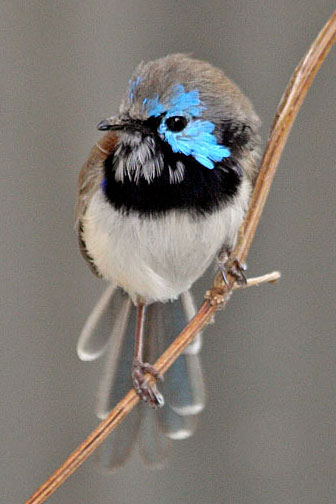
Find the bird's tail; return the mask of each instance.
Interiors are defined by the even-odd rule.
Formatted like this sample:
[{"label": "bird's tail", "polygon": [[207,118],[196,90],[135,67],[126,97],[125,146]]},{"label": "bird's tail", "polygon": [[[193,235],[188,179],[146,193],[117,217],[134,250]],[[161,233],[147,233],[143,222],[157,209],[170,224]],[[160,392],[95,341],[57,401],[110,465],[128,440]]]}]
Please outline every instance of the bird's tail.
[{"label": "bird's tail", "polygon": [[[195,339],[167,372],[160,387],[165,399],[165,405],[155,411],[146,404],[140,404],[109,437],[101,448],[100,461],[105,468],[111,470],[123,464],[131,454],[134,444],[138,440],[140,454],[146,464],[153,468],[162,466],[166,458],[171,440],[186,439],[194,433],[198,415],[205,406],[205,389],[199,354],[202,343],[201,335],[197,335]],[[78,342],[77,351],[81,360],[87,361],[94,360],[106,353],[103,375],[98,390],[96,413],[99,418],[105,418],[111,410],[132,386],[131,371],[134,352],[134,343],[136,327],[136,309],[129,297],[118,288],[110,284],[92,311],[82,331]],[[145,361],[152,363],[162,353],[194,315],[196,311],[191,293],[186,291],[176,302],[154,303],[147,307],[145,325]]]}]

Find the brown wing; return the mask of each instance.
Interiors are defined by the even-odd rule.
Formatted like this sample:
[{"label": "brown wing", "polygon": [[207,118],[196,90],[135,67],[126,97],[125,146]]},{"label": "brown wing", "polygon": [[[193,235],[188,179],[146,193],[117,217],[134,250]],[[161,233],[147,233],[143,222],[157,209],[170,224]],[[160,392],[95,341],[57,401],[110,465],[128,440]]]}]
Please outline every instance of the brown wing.
[{"label": "brown wing", "polygon": [[79,174],[78,185],[77,202],[75,212],[75,225],[78,236],[80,250],[83,256],[88,263],[92,271],[98,276],[100,276],[87,252],[85,244],[82,238],[82,220],[87,208],[88,204],[103,180],[103,164],[105,160],[115,147],[117,138],[115,133],[107,133],[91,150],[88,160],[84,164]]}]

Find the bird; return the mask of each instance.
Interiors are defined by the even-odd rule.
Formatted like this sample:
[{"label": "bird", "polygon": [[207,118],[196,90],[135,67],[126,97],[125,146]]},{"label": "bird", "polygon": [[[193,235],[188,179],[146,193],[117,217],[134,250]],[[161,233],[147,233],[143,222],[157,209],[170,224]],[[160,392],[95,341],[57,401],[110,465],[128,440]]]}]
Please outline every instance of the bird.
[{"label": "bird", "polygon": [[[117,114],[101,121],[97,126],[98,130],[105,131],[107,150],[97,143],[79,174],[76,214],[76,227],[81,252],[93,272],[110,284],[86,321],[78,341],[77,352],[81,359],[88,361],[107,354],[103,377],[98,391],[97,416],[103,419],[132,385],[143,402],[137,412],[128,418],[123,430],[116,431],[104,463],[110,470],[127,460],[137,437],[144,461],[150,466],[160,466],[165,458],[168,442],[164,439],[185,439],[194,433],[198,415],[204,408],[206,395],[199,354],[202,344],[202,335],[198,335],[167,373],[164,381],[151,363],[194,315],[197,309],[190,289],[212,264],[221,271],[225,282],[227,270],[226,262],[238,238],[238,232],[246,214],[258,170],[260,121],[250,101],[222,71],[211,64],[184,54],[173,54],[145,63],[140,63],[130,79]],[[243,266],[236,262],[232,268],[239,282],[244,280]],[[153,386],[147,382],[146,372],[158,379]]]}]

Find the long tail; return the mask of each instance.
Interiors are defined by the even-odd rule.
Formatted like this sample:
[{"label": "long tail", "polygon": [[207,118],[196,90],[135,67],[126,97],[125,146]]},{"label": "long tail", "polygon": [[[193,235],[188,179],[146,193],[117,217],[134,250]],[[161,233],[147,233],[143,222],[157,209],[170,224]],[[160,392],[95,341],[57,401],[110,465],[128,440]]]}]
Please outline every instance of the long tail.
[{"label": "long tail", "polygon": [[[193,434],[197,425],[197,416],[203,410],[205,403],[205,389],[199,354],[202,344],[202,338],[199,334],[167,372],[163,383],[159,385],[165,399],[165,406],[155,411],[144,403],[134,410],[105,442],[100,453],[100,461],[106,469],[111,470],[123,464],[129,456],[137,439],[139,443],[139,450],[145,464],[153,468],[162,466],[169,450],[170,440],[185,439]],[[134,352],[134,341],[136,322],[136,309],[129,297],[111,284],[106,290],[88,318],[79,338],[77,349],[80,359],[87,361],[96,359],[106,353],[103,375],[98,390],[96,413],[99,418],[105,418],[114,405],[121,399],[132,386],[131,371]],[[157,357],[162,353],[194,315],[196,311],[191,292],[185,292],[177,301],[170,303],[153,303],[147,307],[145,326],[145,359],[153,364]]]}]

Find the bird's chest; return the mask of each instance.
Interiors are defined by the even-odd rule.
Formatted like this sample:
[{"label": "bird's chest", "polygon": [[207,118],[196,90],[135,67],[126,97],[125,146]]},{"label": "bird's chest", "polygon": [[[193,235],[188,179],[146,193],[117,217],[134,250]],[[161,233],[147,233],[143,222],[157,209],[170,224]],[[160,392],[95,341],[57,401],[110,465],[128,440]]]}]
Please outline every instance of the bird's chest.
[{"label": "bird's chest", "polygon": [[234,212],[228,208],[209,215],[195,218],[185,212],[173,210],[157,217],[140,216],[135,213],[126,216],[113,208],[108,202],[102,192],[98,191],[91,201],[85,215],[83,222],[83,238],[88,252],[102,276],[114,281],[133,296],[139,295],[148,300],[166,300],[175,297],[189,288],[192,284],[207,268],[225,239],[237,226],[234,222]]}]

